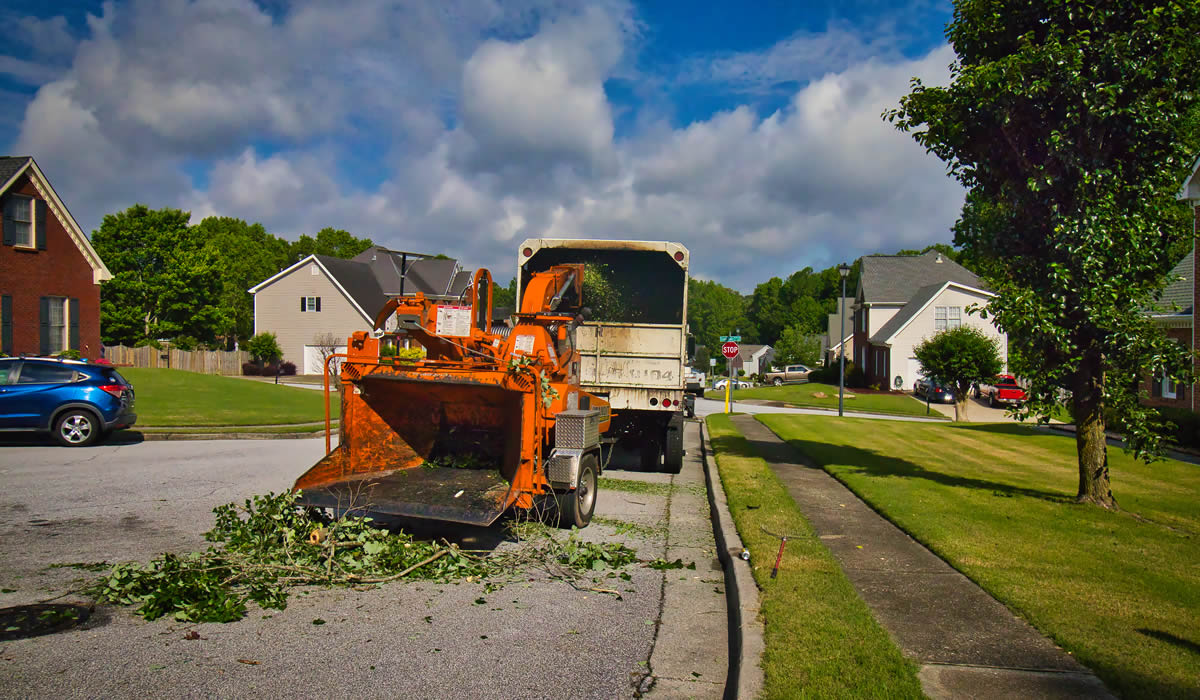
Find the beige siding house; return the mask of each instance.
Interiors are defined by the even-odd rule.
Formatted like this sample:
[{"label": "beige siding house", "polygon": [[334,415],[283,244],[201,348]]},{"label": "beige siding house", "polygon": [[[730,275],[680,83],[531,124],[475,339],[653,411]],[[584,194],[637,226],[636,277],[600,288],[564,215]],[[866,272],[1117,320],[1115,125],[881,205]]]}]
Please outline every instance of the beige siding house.
[{"label": "beige siding house", "polygon": [[[361,276],[362,271],[344,269],[350,261],[314,255],[304,259],[249,290],[254,298],[254,333],[269,332],[276,334],[285,361],[296,363],[298,374],[318,374],[323,372],[321,337],[329,333],[340,341],[337,351],[344,352],[346,339],[354,332],[372,329],[374,313],[386,303],[386,298],[372,277],[357,281],[358,299],[342,284],[331,268]],[[370,304],[371,312],[367,311],[363,304]]]},{"label": "beige siding house", "polygon": [[914,348],[939,330],[963,326],[973,326],[997,341],[1001,361],[1007,366],[1007,336],[996,329],[990,320],[967,312],[971,306],[985,307],[994,296],[976,275],[935,251],[918,256],[865,256],[854,306],[854,361],[864,372],[869,384],[892,389],[911,390],[915,379],[921,376],[921,367],[914,354]]},{"label": "beige siding house", "polygon": [[[250,289],[254,299],[255,333],[271,332],[276,335],[285,361],[294,362],[300,374],[322,374],[324,357],[333,351],[344,352],[346,340],[353,332],[372,330],[376,315],[394,294],[420,292],[435,297],[457,297],[471,283],[471,274],[462,270],[455,260],[397,251],[375,246],[350,260],[320,255],[309,256]],[[335,347],[321,341],[330,337],[337,339]],[[394,330],[395,319],[390,319],[388,330]]]}]

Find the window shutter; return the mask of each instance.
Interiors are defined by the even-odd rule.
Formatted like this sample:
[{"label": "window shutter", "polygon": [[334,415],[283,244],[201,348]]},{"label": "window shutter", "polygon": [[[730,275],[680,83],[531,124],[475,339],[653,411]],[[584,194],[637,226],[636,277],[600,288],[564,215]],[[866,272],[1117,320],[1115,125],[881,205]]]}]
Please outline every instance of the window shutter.
[{"label": "window shutter", "polygon": [[1162,377],[1152,377],[1151,386],[1151,397],[1162,397]]},{"label": "window shutter", "polygon": [[50,339],[50,307],[51,299],[47,297],[40,297],[40,322],[39,345],[39,354],[44,355],[49,355]]},{"label": "window shutter", "polygon": [[11,355],[13,350],[13,330],[12,307],[12,297],[9,295],[0,296],[0,354]]},{"label": "window shutter", "polygon": [[79,309],[80,305],[78,297],[69,299],[69,349],[81,350],[80,339]]},{"label": "window shutter", "polygon": [[11,203],[12,199],[6,196],[3,200],[3,244],[11,246],[15,244],[15,222],[12,213]]},{"label": "window shutter", "polygon": [[306,309],[306,298],[302,296],[300,299],[300,311],[305,313]]},{"label": "window shutter", "polygon": [[47,246],[46,242],[48,213],[48,208],[47,203],[43,200],[39,199],[35,201],[35,211],[36,247],[40,250],[46,250]]},{"label": "window shutter", "polygon": [[321,299],[320,297],[316,297],[316,311],[319,312],[321,311]]}]

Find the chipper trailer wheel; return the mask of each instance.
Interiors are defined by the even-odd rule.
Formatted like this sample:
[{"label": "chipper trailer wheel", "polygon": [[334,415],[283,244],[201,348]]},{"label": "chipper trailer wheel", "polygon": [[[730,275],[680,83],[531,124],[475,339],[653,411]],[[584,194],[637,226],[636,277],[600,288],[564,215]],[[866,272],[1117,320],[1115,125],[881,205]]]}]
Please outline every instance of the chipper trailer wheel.
[{"label": "chipper trailer wheel", "polygon": [[556,493],[559,519],[557,524],[561,528],[568,529],[572,527],[583,528],[588,525],[594,512],[597,487],[598,462],[594,453],[590,453],[581,457],[580,462],[579,482],[576,488],[571,491]]}]

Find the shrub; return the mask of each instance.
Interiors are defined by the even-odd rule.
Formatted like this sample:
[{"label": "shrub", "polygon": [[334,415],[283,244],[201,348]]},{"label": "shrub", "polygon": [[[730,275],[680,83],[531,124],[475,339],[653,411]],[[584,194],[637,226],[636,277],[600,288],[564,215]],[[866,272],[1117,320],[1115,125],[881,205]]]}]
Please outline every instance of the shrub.
[{"label": "shrub", "polygon": [[1156,410],[1166,420],[1174,425],[1174,429],[1168,435],[1171,442],[1183,447],[1200,447],[1200,415],[1188,409],[1169,407],[1160,407]]},{"label": "shrub", "polygon": [[81,354],[78,350],[72,349],[67,349],[58,353],[56,356],[60,358],[67,359],[77,360],[81,358]]},{"label": "shrub", "polygon": [[296,365],[289,361],[287,362],[283,362],[280,366],[280,374],[288,376],[292,376],[296,374]]},{"label": "shrub", "polygon": [[256,335],[247,342],[246,349],[256,361],[260,363],[272,361],[280,357],[282,353],[274,333],[267,332],[263,332]]},{"label": "shrub", "polygon": [[242,374],[245,376],[257,376],[261,374],[259,366],[255,363],[252,362],[242,363]]},{"label": "shrub", "polygon": [[200,341],[194,337],[186,335],[179,335],[172,342],[175,348],[185,351],[191,351],[199,349],[201,345]]},{"label": "shrub", "polygon": [[861,388],[866,386],[867,380],[865,373],[862,369],[856,366],[852,366],[852,363],[847,363],[845,378],[845,385],[850,387]]}]

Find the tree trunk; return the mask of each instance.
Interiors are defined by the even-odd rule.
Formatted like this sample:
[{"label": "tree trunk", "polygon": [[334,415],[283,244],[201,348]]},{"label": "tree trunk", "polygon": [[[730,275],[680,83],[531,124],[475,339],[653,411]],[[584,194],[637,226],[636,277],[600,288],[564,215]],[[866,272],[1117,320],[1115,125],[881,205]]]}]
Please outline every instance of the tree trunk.
[{"label": "tree trunk", "polygon": [[1110,489],[1108,467],[1103,398],[1103,375],[1098,358],[1086,358],[1075,376],[1073,386],[1073,398],[1076,422],[1076,435],[1079,476],[1077,502],[1093,504],[1112,510],[1119,508]]},{"label": "tree trunk", "polygon": [[955,422],[969,422],[967,414],[967,401],[962,394],[955,396]]}]

